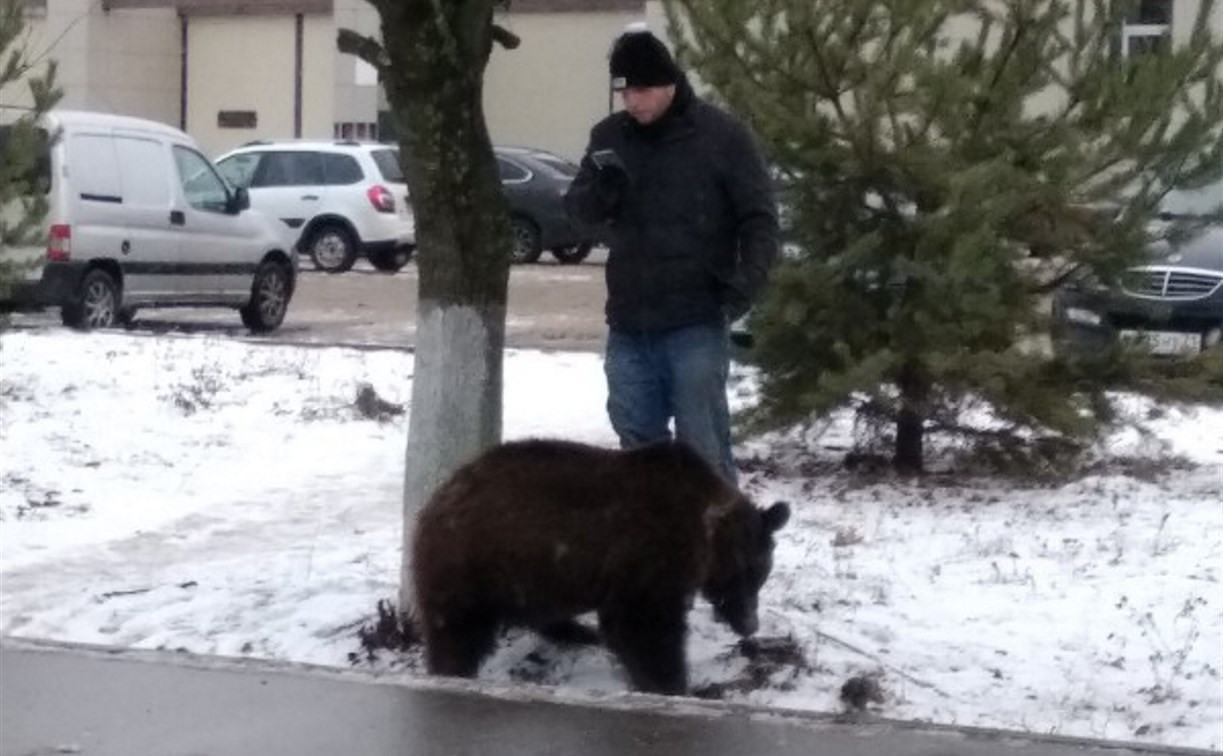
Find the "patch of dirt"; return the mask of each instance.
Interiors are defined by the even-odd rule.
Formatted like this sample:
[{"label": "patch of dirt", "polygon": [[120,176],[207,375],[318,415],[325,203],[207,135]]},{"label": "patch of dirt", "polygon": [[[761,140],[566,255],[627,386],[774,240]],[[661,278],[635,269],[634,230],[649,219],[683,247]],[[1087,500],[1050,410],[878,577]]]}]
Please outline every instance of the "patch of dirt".
[{"label": "patch of dirt", "polygon": [[381,422],[385,422],[405,414],[405,409],[404,405],[390,402],[379,396],[373,386],[367,383],[361,383],[358,388],[354,405],[356,410],[361,417]]},{"label": "patch of dirt", "polygon": [[840,691],[840,699],[848,709],[860,711],[865,709],[870,704],[883,704],[886,699],[884,691],[879,678],[873,675],[858,675],[851,678],[844,683]]},{"label": "patch of dirt", "polygon": [[738,676],[726,681],[709,683],[694,689],[692,693],[695,697],[719,701],[731,693],[746,693],[767,688],[786,690],[800,674],[808,672],[811,668],[793,635],[769,637],[753,637],[740,640],[732,650],[723,655],[723,660],[741,656],[747,662]]},{"label": "patch of dirt", "polygon": [[393,602],[381,599],[376,605],[376,617],[372,623],[362,624],[357,633],[360,644],[360,651],[348,653],[349,664],[357,665],[363,662],[372,664],[376,659],[378,651],[384,650],[400,653],[414,649],[422,643],[411,616],[398,612]]}]

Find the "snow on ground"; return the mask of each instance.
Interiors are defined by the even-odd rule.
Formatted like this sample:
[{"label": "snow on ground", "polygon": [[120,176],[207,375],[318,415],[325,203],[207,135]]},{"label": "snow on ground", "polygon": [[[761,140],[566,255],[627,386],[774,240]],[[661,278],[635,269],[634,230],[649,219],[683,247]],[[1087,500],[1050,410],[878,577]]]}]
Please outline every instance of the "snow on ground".
[{"label": "snow on ground", "polygon": [[[872,710],[889,717],[1223,749],[1223,588],[1223,412],[1205,408],[1160,408],[1135,398],[1130,412],[1149,421],[1154,433],[1118,432],[1103,447],[1113,461],[1084,477],[1054,483],[959,475],[910,482],[848,475],[834,463],[851,440],[847,419],[837,416],[818,440],[795,433],[740,444],[745,486],[759,501],[789,500],[796,515],[780,534],[775,570],[762,595],[762,637],[793,636],[803,659],[771,664],[749,661],[702,601],[693,610],[689,650],[693,686],[757,705],[837,712],[839,687],[853,674],[878,674],[887,698]],[[359,627],[373,618],[376,601],[394,597],[399,566],[400,494],[407,421],[367,420],[353,409],[357,387],[367,382],[391,402],[408,402],[413,358],[405,352],[281,346],[203,337],[79,334],[56,330],[5,334],[0,340],[0,632],[4,635],[350,666]],[[603,379],[598,355],[515,351],[506,353],[506,437],[556,436],[609,445],[615,441],[603,415]],[[481,672],[484,680],[553,684],[575,698],[626,690],[616,666],[602,649],[560,650],[528,633],[510,633]],[[382,675],[419,675],[417,660],[383,654],[358,664]],[[733,393],[740,404],[751,394],[751,378],[739,371]],[[1141,464],[1165,456],[1181,456],[1180,464]]]}]

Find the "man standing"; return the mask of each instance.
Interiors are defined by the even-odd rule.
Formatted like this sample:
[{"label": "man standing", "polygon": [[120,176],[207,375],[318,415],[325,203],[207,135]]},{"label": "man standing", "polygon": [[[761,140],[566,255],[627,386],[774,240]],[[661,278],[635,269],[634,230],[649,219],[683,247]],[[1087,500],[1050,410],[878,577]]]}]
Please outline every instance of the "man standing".
[{"label": "man standing", "polygon": [[671,438],[670,421],[674,419],[675,435],[735,482],[726,387],[729,367],[729,323],[743,315],[760,293],[778,253],[778,223],[769,174],[749,129],[730,115],[697,97],[664,44],[645,28],[631,28],[615,41],[610,58],[611,86],[621,94],[624,108],[594,126],[581,168],[566,197],[567,211],[580,222],[605,225],[610,251],[606,270],[608,338],[605,359],[609,417],[623,447],[629,448]]}]

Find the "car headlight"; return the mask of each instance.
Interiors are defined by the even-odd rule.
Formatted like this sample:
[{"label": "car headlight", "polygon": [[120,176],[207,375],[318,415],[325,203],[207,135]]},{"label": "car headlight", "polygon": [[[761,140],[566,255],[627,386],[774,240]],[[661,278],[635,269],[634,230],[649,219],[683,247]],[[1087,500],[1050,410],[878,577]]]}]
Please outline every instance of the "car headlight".
[{"label": "car headlight", "polygon": [[1075,307],[1066,308],[1065,317],[1067,321],[1075,323],[1093,326],[1099,326],[1102,322],[1101,316],[1097,313],[1087,309]]}]

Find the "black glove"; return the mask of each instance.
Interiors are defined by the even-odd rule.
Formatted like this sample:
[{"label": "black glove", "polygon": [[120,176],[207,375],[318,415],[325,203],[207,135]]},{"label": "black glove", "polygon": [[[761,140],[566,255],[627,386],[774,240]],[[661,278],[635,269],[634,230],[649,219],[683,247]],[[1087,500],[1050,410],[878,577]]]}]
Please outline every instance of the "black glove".
[{"label": "black glove", "polygon": [[623,162],[613,150],[600,150],[591,154],[590,158],[596,170],[594,187],[595,193],[607,216],[613,218],[617,216],[630,182],[627,169]]},{"label": "black glove", "polygon": [[629,183],[628,175],[621,168],[603,168],[596,173],[595,193],[609,217],[617,216]]}]

